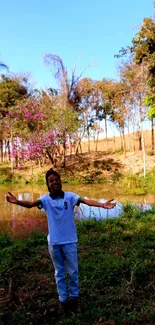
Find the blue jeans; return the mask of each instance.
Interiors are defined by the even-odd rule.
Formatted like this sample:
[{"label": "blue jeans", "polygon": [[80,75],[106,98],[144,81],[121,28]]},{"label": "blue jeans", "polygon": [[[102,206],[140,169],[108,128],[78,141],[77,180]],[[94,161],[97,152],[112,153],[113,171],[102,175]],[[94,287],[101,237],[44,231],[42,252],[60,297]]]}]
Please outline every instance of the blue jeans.
[{"label": "blue jeans", "polygon": [[[62,302],[66,301],[68,297],[72,298],[77,297],[79,293],[78,280],[78,265],[77,248],[77,244],[75,243],[68,243],[70,244],[50,245],[49,243],[49,251],[55,270],[55,277],[57,286],[57,290],[59,295],[59,300]],[[69,278],[68,283],[68,295],[67,292],[66,281],[65,276],[65,272],[67,272]]]}]

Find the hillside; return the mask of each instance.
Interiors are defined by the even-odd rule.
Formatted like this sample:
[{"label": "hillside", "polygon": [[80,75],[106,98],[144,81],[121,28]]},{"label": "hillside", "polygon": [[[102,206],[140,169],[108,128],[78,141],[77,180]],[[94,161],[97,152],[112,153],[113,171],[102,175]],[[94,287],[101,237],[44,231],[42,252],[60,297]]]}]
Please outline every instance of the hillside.
[{"label": "hillside", "polygon": [[[126,157],[121,153],[109,154],[99,151],[101,152],[91,152],[90,154],[86,153],[80,154],[77,156],[67,156],[66,169],[57,168],[64,178],[72,177],[80,179],[84,179],[88,181],[88,183],[95,181],[102,182],[102,179],[110,181],[118,179],[121,174],[130,173],[138,174],[143,176],[143,157],[141,151],[136,151],[135,153],[129,152],[126,153]],[[154,155],[146,154],[146,170],[151,171],[155,164],[155,159]]]},{"label": "hillside", "polygon": [[[100,151],[96,152],[92,151],[89,153],[81,153],[77,155],[67,155],[66,160],[66,164],[65,168],[61,168],[61,165],[58,161],[56,170],[61,174],[63,183],[70,183],[77,184],[83,183],[87,184],[92,183],[100,183],[118,181],[122,175],[127,174],[125,173],[143,175],[143,157],[141,151],[131,152],[126,152],[126,158],[122,152],[112,153],[106,154],[108,153]],[[19,169],[14,169],[14,173],[12,176],[11,171],[10,164],[0,165],[0,183],[3,184],[7,183],[11,180],[16,183],[28,183],[33,180],[33,181],[43,185],[44,181],[44,177],[46,170],[52,167],[51,162],[49,162],[40,167],[34,163],[33,166],[33,173],[30,165],[28,164]],[[152,170],[155,165],[155,156],[153,155],[146,154],[146,168],[147,172]]]}]

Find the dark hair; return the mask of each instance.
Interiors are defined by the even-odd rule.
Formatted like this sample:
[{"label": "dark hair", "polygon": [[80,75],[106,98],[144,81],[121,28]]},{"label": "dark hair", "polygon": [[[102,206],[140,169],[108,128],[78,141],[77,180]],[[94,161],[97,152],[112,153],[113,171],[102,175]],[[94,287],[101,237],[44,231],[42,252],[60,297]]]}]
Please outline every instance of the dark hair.
[{"label": "dark hair", "polygon": [[45,175],[46,179],[46,184],[48,187],[48,177],[51,175],[58,176],[60,179],[60,177],[59,173],[54,170],[51,168],[46,172],[46,177]]}]

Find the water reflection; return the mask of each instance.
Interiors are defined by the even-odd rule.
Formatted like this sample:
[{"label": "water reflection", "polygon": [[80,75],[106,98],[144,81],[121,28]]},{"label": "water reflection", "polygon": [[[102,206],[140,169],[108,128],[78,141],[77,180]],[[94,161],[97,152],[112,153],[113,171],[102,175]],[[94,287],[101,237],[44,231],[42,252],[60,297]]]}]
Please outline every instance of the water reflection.
[{"label": "water reflection", "polygon": [[[75,217],[78,219],[84,219],[93,218],[93,217],[97,219],[102,219],[115,217],[120,215],[122,211],[122,205],[119,203],[117,203],[115,208],[109,210],[101,208],[88,206],[81,203],[79,208],[75,208]],[[103,199],[101,200],[98,201],[104,203],[105,201],[107,201]]]},{"label": "water reflection", "polygon": [[[37,231],[37,230],[42,232],[47,233],[47,222],[45,212],[41,211],[36,208],[28,209],[15,205],[11,204],[6,201],[5,196],[9,190],[20,200],[35,200],[43,194],[47,192],[46,188],[27,188],[26,190],[22,189],[13,189],[5,187],[0,187],[0,232],[6,232],[10,233],[14,236],[21,236],[26,235],[31,232]],[[107,186],[104,190],[103,186],[88,186],[78,187],[64,186],[64,190],[72,191],[84,197],[88,197],[91,199],[96,199],[101,202],[105,202],[105,200],[115,197],[115,200],[120,203],[117,203],[115,208],[110,210],[95,207],[91,207],[81,204],[79,208],[75,207],[75,217],[79,219],[95,217],[96,219],[109,218],[115,217],[120,215],[122,211],[122,204],[128,201],[137,203],[141,208],[146,209],[150,209],[152,204],[155,204],[155,196],[152,197],[152,203],[151,205],[150,201],[147,204],[147,199],[143,197],[125,197],[119,196],[115,189],[111,189],[107,192]]]}]

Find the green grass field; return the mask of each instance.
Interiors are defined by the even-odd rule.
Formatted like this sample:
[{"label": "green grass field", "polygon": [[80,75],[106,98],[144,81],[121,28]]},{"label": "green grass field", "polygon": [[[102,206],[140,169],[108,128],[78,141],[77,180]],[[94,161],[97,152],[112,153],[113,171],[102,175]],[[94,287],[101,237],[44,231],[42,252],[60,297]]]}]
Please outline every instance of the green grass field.
[{"label": "green grass field", "polygon": [[70,317],[65,317],[58,314],[58,301],[54,276],[53,267],[48,254],[46,235],[42,234],[33,234],[26,238],[14,239],[5,234],[1,234],[0,241],[0,325],[49,325],[53,324],[58,325],[127,325],[150,325],[155,323],[155,212],[141,212],[129,205],[124,206],[124,213],[122,217],[100,221],[93,219],[77,222],[79,241],[78,245],[79,251],[79,267],[81,314]]}]

